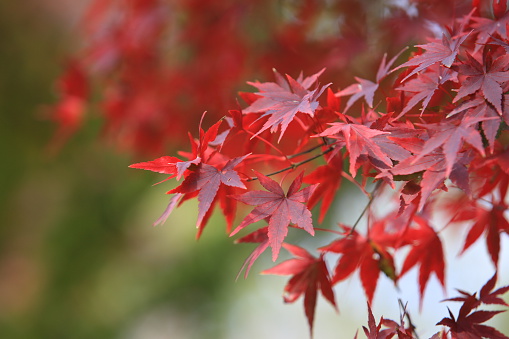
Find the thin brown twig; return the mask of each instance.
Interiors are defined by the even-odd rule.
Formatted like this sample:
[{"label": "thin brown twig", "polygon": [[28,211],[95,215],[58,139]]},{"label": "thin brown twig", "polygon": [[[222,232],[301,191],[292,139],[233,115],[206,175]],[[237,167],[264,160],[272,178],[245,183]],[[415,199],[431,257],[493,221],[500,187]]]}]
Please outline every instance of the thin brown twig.
[{"label": "thin brown twig", "polygon": [[285,158],[290,159],[297,157],[311,152],[321,147],[326,145],[325,143],[321,143],[306,150],[295,154],[290,155]]},{"label": "thin brown twig", "polygon": [[[297,163],[293,163],[292,165],[277,171],[268,174],[265,176],[271,176],[290,170],[292,170],[304,164],[312,161],[330,152],[334,149],[333,145],[326,150],[310,158],[309,158]],[[249,179],[246,181],[251,181],[258,180],[258,177],[253,177]]]},{"label": "thin brown twig", "polygon": [[352,235],[355,229],[360,221],[371,205],[374,199],[375,194],[381,185],[382,181],[378,181],[375,186],[375,187],[370,194],[369,192],[368,198],[369,198],[368,202],[359,216],[353,225],[349,233],[349,235]]},{"label": "thin brown twig", "polygon": [[414,334],[416,339],[419,339],[419,337],[416,330],[416,327],[413,323],[409,314],[406,309],[406,305],[403,305],[403,303],[401,299],[398,299],[401,308],[402,308],[404,315],[407,319],[411,330]]}]

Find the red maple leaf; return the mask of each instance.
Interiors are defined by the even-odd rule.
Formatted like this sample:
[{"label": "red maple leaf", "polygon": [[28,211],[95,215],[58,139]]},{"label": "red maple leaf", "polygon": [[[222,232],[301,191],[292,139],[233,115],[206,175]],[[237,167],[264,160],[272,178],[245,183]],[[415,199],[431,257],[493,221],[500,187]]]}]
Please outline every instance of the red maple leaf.
[{"label": "red maple leaf", "polygon": [[478,301],[472,304],[472,308],[476,308],[482,304],[494,304],[506,306],[509,306],[499,295],[505,294],[509,290],[509,286],[505,286],[493,291],[496,284],[497,278],[497,272],[496,272],[481,289],[479,293],[479,297],[477,297],[477,293],[471,294],[467,292],[461,290],[457,290],[462,296],[447,299],[444,301],[459,301],[464,302],[471,301],[472,298],[474,298]]},{"label": "red maple leaf", "polygon": [[462,296],[448,299],[445,301],[458,301],[463,302],[457,320],[452,314],[449,309],[450,318],[444,318],[436,325],[440,324],[449,327],[453,339],[472,339],[477,338],[500,339],[509,339],[508,337],[491,327],[481,324],[494,316],[505,311],[478,311],[472,312],[482,304],[495,304],[507,306],[507,303],[498,296],[509,291],[509,286],[502,287],[492,292],[497,280],[497,273],[482,287],[479,293],[479,299],[477,293],[471,294],[458,290]]},{"label": "red maple leaf", "polygon": [[[385,248],[382,244],[377,243],[375,239],[367,238],[354,231],[352,233],[349,227],[343,226],[345,237],[334,241],[330,244],[324,247],[320,248],[321,251],[342,254],[337,264],[332,281],[334,284],[347,278],[359,267],[360,273],[360,279],[369,302],[371,302],[373,298],[380,272],[382,271],[391,277],[391,279],[396,280],[394,262],[391,254]],[[379,233],[375,230],[375,234]]]},{"label": "red maple leaf", "polygon": [[[473,16],[471,20],[475,22],[470,25],[474,28],[477,35],[476,44],[474,51],[475,53],[484,46],[493,35],[497,34],[501,36],[502,38],[507,39],[509,30],[507,30],[507,25],[509,25],[509,11],[501,17],[494,20],[490,18],[479,17]],[[498,1],[499,5],[503,3],[503,1]],[[493,4],[497,3],[493,0]]]},{"label": "red maple leaf", "polygon": [[456,67],[459,74],[466,76],[465,80],[461,82],[461,86],[453,102],[456,102],[462,98],[479,90],[483,93],[483,97],[494,106],[498,113],[502,115],[502,111],[503,84],[509,80],[509,72],[507,68],[509,64],[509,56],[503,55],[494,60],[492,60],[489,54],[485,54],[482,63],[478,61],[467,52],[468,61]]},{"label": "red maple leaf", "polygon": [[133,164],[129,166],[131,168],[142,169],[151,171],[159,173],[168,174],[172,176],[170,177],[176,176],[178,181],[184,174],[187,169],[193,164],[198,165],[201,161],[201,157],[196,157],[195,159],[188,161],[184,161],[178,158],[170,156],[164,156],[151,161]]},{"label": "red maple leaf", "polygon": [[397,69],[404,67],[409,67],[416,66],[402,81],[406,80],[413,75],[418,73],[437,63],[449,68],[455,61],[461,45],[469,35],[465,34],[458,36],[451,37],[448,35],[444,34],[441,41],[437,40],[423,45],[417,45],[414,47],[419,47],[426,50],[424,53],[416,56],[396,68]]},{"label": "red maple leaf", "polygon": [[229,236],[232,236],[248,225],[267,218],[269,223],[268,230],[268,234],[270,245],[272,249],[272,258],[274,262],[277,259],[281,245],[288,232],[288,226],[291,222],[306,230],[309,234],[314,235],[314,231],[312,223],[311,213],[303,203],[307,202],[318,185],[311,185],[299,191],[302,184],[303,174],[302,172],[291,184],[286,195],[278,183],[260,173],[255,172],[261,184],[268,191],[253,191],[231,197],[246,204],[257,206],[241,223]]},{"label": "red maple leaf", "polygon": [[458,155],[464,143],[466,142],[478,151],[481,155],[485,154],[481,136],[475,125],[481,121],[488,120],[493,118],[479,118],[467,116],[460,120],[458,119],[447,120],[434,124],[419,124],[419,126],[425,127],[431,135],[429,139],[424,144],[421,151],[413,160],[414,163],[418,161],[423,157],[429,154],[441,146],[445,158],[446,170],[445,175],[448,177],[457,161]]},{"label": "red maple leaf", "polygon": [[446,82],[454,79],[454,72],[446,68],[440,67],[430,67],[427,72],[419,73],[417,77],[408,81],[401,87],[395,89],[411,93],[415,93],[410,99],[399,116],[401,116],[407,112],[421,101],[422,101],[421,115],[426,108],[435,93],[436,90]]},{"label": "red maple leaf", "polygon": [[311,332],[313,328],[315,310],[318,291],[319,289],[322,295],[337,309],[331,281],[327,267],[322,254],[317,258],[313,256],[303,248],[285,243],[281,245],[296,257],[283,262],[270,269],[263,271],[262,274],[289,275],[293,275],[285,287],[283,299],[287,303],[291,303],[297,300],[300,296],[304,294],[304,304],[305,312]]},{"label": "red maple leaf", "polygon": [[466,299],[460,309],[457,320],[449,309],[449,317],[444,318],[436,325],[443,325],[449,327],[453,339],[478,339],[482,338],[493,339],[509,339],[507,336],[492,327],[482,324],[498,314],[504,312],[503,310],[495,311],[487,311],[481,310],[472,312],[475,308],[477,304],[477,299],[473,296]]},{"label": "red maple leaf", "polygon": [[484,232],[486,236],[486,245],[494,266],[498,266],[498,262],[500,249],[500,232],[509,232],[509,223],[503,213],[509,208],[502,199],[499,201],[493,200],[490,206],[485,206],[485,200],[480,203],[476,201],[471,201],[465,202],[460,206],[451,222],[463,222],[469,220],[474,220],[475,222],[471,227],[465,239],[464,245],[461,251],[463,253],[475,242],[476,242]]},{"label": "red maple leaf", "polygon": [[341,184],[343,160],[340,154],[327,158],[327,164],[317,168],[310,174],[304,177],[303,182],[310,184],[320,184],[310,197],[307,208],[312,209],[317,203],[321,201],[320,213],[319,218],[319,222],[321,224]]},{"label": "red maple leaf", "polygon": [[244,114],[251,113],[263,113],[259,119],[268,116],[268,119],[260,130],[255,134],[257,135],[268,129],[273,133],[280,127],[281,131],[279,138],[280,141],[288,126],[299,112],[314,116],[315,111],[319,107],[318,98],[329,85],[322,86],[320,89],[308,90],[314,82],[315,83],[318,77],[325,70],[323,69],[317,73],[304,79],[300,77],[296,80],[287,75],[286,80],[274,70],[277,79],[277,83],[271,82],[262,83],[256,82],[247,82],[261,91],[256,93],[260,97],[248,107],[243,110]]},{"label": "red maple leaf", "polygon": [[373,103],[374,95],[379,86],[380,82],[390,73],[389,70],[393,63],[399,56],[403,51],[401,51],[388,62],[386,63],[387,54],[384,54],[383,58],[378,70],[376,77],[376,83],[369,80],[364,79],[357,77],[355,77],[358,83],[349,86],[335,94],[336,97],[340,97],[345,96],[352,95],[347,102],[347,104],[343,112],[344,113],[360,98],[364,97],[369,106],[369,107],[373,107]]},{"label": "red maple leaf", "polygon": [[494,150],[495,140],[499,130],[500,124],[500,117],[496,110],[483,98],[478,94],[473,99],[464,101],[456,108],[447,115],[448,118],[464,111],[466,116],[478,118],[486,118],[480,125],[489,144],[491,153]]},{"label": "red maple leaf", "polygon": [[349,171],[352,176],[355,176],[358,168],[357,160],[362,155],[370,156],[384,164],[388,167],[392,167],[392,160],[385,154],[377,143],[375,137],[381,135],[388,135],[391,133],[370,128],[362,124],[338,122],[336,123],[330,123],[331,127],[316,136],[323,137],[328,137],[337,139],[341,142],[345,142],[350,155],[350,164]]},{"label": "red maple leaf", "polygon": [[181,194],[188,194],[199,190],[198,197],[199,203],[198,207],[199,211],[198,215],[197,226],[200,234],[204,226],[203,222],[217,194],[221,184],[228,186],[242,188],[246,188],[237,173],[232,169],[245,159],[248,155],[235,158],[227,162],[221,170],[209,164],[201,163],[197,165],[197,169],[187,176],[180,186],[168,192],[168,194],[180,193]]},{"label": "red maple leaf", "polygon": [[445,289],[445,268],[444,255],[441,242],[435,231],[424,218],[415,215],[413,219],[415,227],[408,228],[404,236],[405,241],[412,246],[403,264],[400,274],[401,276],[408,272],[412,267],[419,265],[419,276],[420,302],[422,303],[425,288],[432,272],[435,274],[442,285]]},{"label": "red maple leaf", "polygon": [[248,257],[243,264],[237,276],[237,280],[240,275],[242,271],[245,267],[246,269],[244,276],[246,279],[252,266],[258,257],[268,248],[269,244],[268,231],[268,227],[263,227],[239,239],[235,240],[235,243],[259,243],[259,244]]},{"label": "red maple leaf", "polygon": [[[363,325],[363,329],[367,339],[391,339],[397,334],[399,339],[412,339],[412,337],[407,334],[404,328],[404,323],[402,327],[394,321],[389,319],[380,318],[378,325],[376,324],[375,319],[368,301],[367,305],[368,307],[368,329]],[[383,329],[382,330],[382,325],[389,328]]]}]

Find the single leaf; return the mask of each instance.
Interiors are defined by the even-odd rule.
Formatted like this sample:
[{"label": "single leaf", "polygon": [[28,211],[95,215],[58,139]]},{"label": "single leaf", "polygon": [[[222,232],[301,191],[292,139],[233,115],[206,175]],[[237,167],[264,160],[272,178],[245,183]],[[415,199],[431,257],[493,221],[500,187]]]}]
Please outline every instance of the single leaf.
[{"label": "single leaf", "polygon": [[399,116],[401,116],[411,109],[421,101],[422,103],[421,116],[427,107],[436,90],[447,81],[454,80],[454,72],[446,68],[439,67],[437,70],[434,68],[429,68],[430,71],[421,73],[415,78],[405,82],[403,86],[396,88],[398,90],[413,93],[415,93],[408,102]]},{"label": "single leaf", "polygon": [[405,50],[403,50],[395,56],[388,62],[386,63],[387,54],[384,54],[376,76],[376,83],[369,80],[364,79],[357,77],[354,79],[359,83],[353,84],[335,94],[336,97],[348,96],[351,95],[343,112],[346,113],[353,104],[361,98],[364,97],[367,104],[372,108],[373,106],[374,95],[376,91],[379,87],[380,82],[390,73],[389,70],[392,65],[397,58]]},{"label": "single leaf", "polygon": [[350,166],[349,171],[352,176],[355,176],[358,168],[357,163],[358,158],[362,155],[367,155],[379,161],[388,167],[392,167],[392,160],[385,154],[377,143],[375,137],[381,135],[388,135],[391,133],[370,128],[360,124],[338,122],[340,123],[330,123],[331,127],[316,136],[334,138],[345,141],[347,149],[350,154]]},{"label": "single leaf", "polygon": [[303,178],[303,182],[310,184],[319,184],[311,196],[308,203],[308,208],[311,209],[319,202],[321,202],[319,221],[321,224],[341,184],[343,161],[341,155],[339,154],[329,158],[326,165],[321,166],[317,168],[311,173]]},{"label": "single leaf", "polygon": [[445,268],[444,255],[441,241],[437,234],[424,218],[415,215],[413,219],[415,227],[409,228],[405,234],[405,240],[411,244],[411,248],[403,264],[400,275],[402,276],[415,266],[419,265],[419,281],[420,303],[422,304],[423,297],[425,288],[429,280],[431,273],[435,273],[441,285],[445,288]]},{"label": "single leaf", "polygon": [[184,161],[178,158],[170,156],[163,156],[152,161],[144,162],[133,164],[129,166],[131,168],[142,169],[164,174],[175,175],[178,181],[182,177],[187,169],[192,165],[198,165],[201,161],[201,157],[196,157],[195,159],[188,161]]},{"label": "single leaf", "polygon": [[276,78],[278,79],[277,83],[269,82],[264,83],[254,82],[247,83],[258,88],[260,92],[255,93],[261,97],[243,110],[244,114],[255,113],[263,113],[260,118],[269,117],[262,127],[255,135],[255,136],[268,129],[273,133],[280,127],[281,132],[278,141],[280,141],[288,126],[294,119],[297,113],[304,113],[313,116],[319,106],[318,99],[329,85],[322,86],[311,91],[307,89],[315,82],[318,77],[324,70],[322,70],[316,74],[299,82],[288,76],[286,81],[275,71]]},{"label": "single leaf", "polygon": [[436,40],[424,45],[415,45],[426,50],[423,54],[418,55],[396,68],[397,69],[404,67],[409,67],[418,66],[410,72],[402,81],[406,81],[409,77],[422,71],[437,63],[449,68],[455,61],[461,45],[469,35],[464,33],[462,36],[452,37],[444,34],[441,41]]},{"label": "single leaf", "polygon": [[338,261],[332,280],[333,284],[348,278],[355,270],[359,269],[361,282],[369,303],[373,298],[380,272],[383,271],[383,266],[387,264],[391,266],[391,271],[395,273],[394,262],[391,255],[385,248],[382,243],[377,243],[376,239],[369,239],[354,231],[350,234],[350,227],[342,226],[345,230],[345,237],[334,241],[330,244],[319,249],[324,252],[338,253],[342,255]]},{"label": "single leaf", "polygon": [[248,257],[243,264],[237,275],[236,280],[240,276],[241,272],[246,268],[244,275],[245,280],[246,279],[252,266],[256,260],[269,246],[269,240],[267,235],[268,231],[268,227],[263,227],[239,239],[235,240],[235,243],[259,243],[259,244]]},{"label": "single leaf", "polygon": [[307,231],[309,234],[314,235],[314,231],[311,217],[311,213],[304,204],[311,196],[317,185],[309,186],[299,191],[302,183],[303,172],[294,180],[286,195],[278,183],[260,173],[256,172],[258,178],[261,184],[268,191],[253,191],[231,197],[246,204],[257,206],[241,223],[230,235],[231,237],[245,227],[260,220],[267,218],[269,222],[268,233],[269,240],[272,251],[272,258],[274,262],[277,259],[281,245],[288,232],[288,225],[291,223],[295,224]]},{"label": "single leaf", "polygon": [[327,267],[322,255],[317,259],[304,249],[297,246],[286,243],[282,246],[296,257],[286,261],[270,269],[263,271],[262,274],[289,275],[293,275],[285,287],[284,294],[284,302],[291,303],[297,300],[300,296],[304,294],[304,307],[310,330],[312,333],[317,295],[319,289],[326,300],[332,304],[337,311],[337,308],[331,281]]},{"label": "single leaf", "polygon": [[214,166],[204,163],[200,163],[195,171],[188,175],[181,185],[168,192],[168,194],[179,193],[185,194],[199,191],[198,196],[199,203],[198,208],[199,212],[196,226],[199,228],[199,235],[205,225],[203,222],[216,197],[221,184],[228,186],[242,188],[246,188],[236,171],[232,169],[245,159],[248,155],[244,156],[235,158],[227,162],[221,170],[218,169]]},{"label": "single leaf", "polygon": [[509,71],[506,70],[509,65],[509,56],[503,55],[494,60],[489,57],[485,57],[482,63],[476,60],[474,57],[467,53],[468,61],[457,67],[458,73],[466,76],[465,80],[461,82],[461,86],[453,102],[456,102],[462,98],[479,90],[483,93],[483,97],[494,106],[498,113],[502,115],[503,84],[509,82]]}]

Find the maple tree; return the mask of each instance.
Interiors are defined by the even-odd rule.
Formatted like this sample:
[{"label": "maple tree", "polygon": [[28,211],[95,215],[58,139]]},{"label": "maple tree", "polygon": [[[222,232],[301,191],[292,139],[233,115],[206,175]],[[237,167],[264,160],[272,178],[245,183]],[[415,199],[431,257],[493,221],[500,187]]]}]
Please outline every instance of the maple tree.
[{"label": "maple tree", "polygon": [[[285,288],[284,301],[292,303],[303,295],[305,313],[312,333],[318,290],[334,308],[339,308],[332,287],[350,277],[358,269],[368,303],[368,327],[363,330],[368,338],[418,338],[404,306],[400,323],[382,318],[377,325],[370,307],[381,273],[396,284],[401,276],[418,266],[418,284],[421,303],[432,274],[445,289],[445,245],[435,216],[440,213],[450,217],[443,227],[463,227],[468,230],[461,253],[483,236],[495,271],[499,270],[500,238],[509,232],[506,216],[509,179],[509,53],[509,14],[507,1],[411,1],[418,14],[415,20],[400,7],[387,5],[391,16],[379,22],[381,32],[390,33],[395,24],[405,25],[421,43],[406,46],[410,41],[387,46],[373,55],[378,68],[373,81],[352,75],[357,82],[336,90],[334,76],[347,73],[344,67],[331,66],[330,57],[349,58],[348,54],[337,56],[323,52],[353,41],[370,42],[364,31],[343,30],[344,36],[318,44],[313,53],[294,58],[290,51],[304,49],[310,44],[304,37],[312,27],[311,22],[326,11],[335,14],[352,5],[367,16],[364,2],[344,1],[322,8],[310,0],[294,10],[304,23],[300,27],[291,21],[273,24],[277,49],[258,53],[241,34],[227,29],[227,25],[245,18],[243,10],[257,8],[252,0],[239,5],[225,1],[224,19],[212,22],[208,33],[186,23],[174,39],[198,49],[187,64],[175,54],[173,64],[166,65],[159,50],[168,24],[164,9],[171,5],[197,20],[209,18],[203,13],[216,11],[223,2],[193,1],[131,1],[120,5],[112,1],[94,1],[83,26],[93,37],[78,61],[72,62],[61,80],[61,101],[54,109],[54,117],[60,124],[57,140],[68,137],[80,125],[87,94],[87,81],[82,67],[98,73],[105,86],[103,101],[106,136],[118,138],[121,145],[146,154],[159,153],[155,160],[136,163],[129,167],[166,174],[182,183],[167,193],[172,196],[166,210],[156,223],[164,222],[173,209],[190,199],[198,198],[197,237],[201,236],[217,204],[226,220],[226,232],[231,236],[250,228],[251,232],[237,239],[235,243],[259,243],[244,264],[246,278],[256,259],[270,247],[275,262],[283,247],[295,257],[262,272],[266,274],[292,275]],[[445,327],[431,338],[509,338],[483,323],[502,311],[475,310],[485,304],[507,305],[499,296],[509,289],[505,286],[492,293],[498,273],[481,290],[479,297],[460,290],[462,296],[448,300],[463,303],[458,314],[437,322]],[[323,222],[344,180],[351,182],[369,199],[363,213],[353,225],[342,225],[340,230],[316,227]],[[244,74],[249,53],[265,79],[272,68],[274,81],[250,81],[255,92],[240,92],[244,105],[226,99]],[[318,256],[285,241],[289,232],[300,232],[302,237],[322,231],[334,234],[334,241],[317,248]],[[191,124],[199,124],[198,135],[189,134],[190,152],[178,152],[178,156],[161,156],[166,142],[172,137],[180,139]],[[201,115],[201,121],[182,118],[188,111],[196,111],[204,103],[218,111]],[[97,24],[115,9],[123,14],[106,30]],[[317,67],[310,72],[283,76],[275,69],[303,69],[304,65]],[[382,195],[392,194],[395,203],[381,210],[375,207]],[[435,35],[423,23],[434,22],[441,32]],[[405,254],[401,268],[395,264],[395,257]],[[326,259],[339,257],[333,270]],[[358,226],[363,215],[366,226],[362,232]],[[197,64],[206,73],[190,71]],[[311,216],[320,204],[317,222]],[[237,219],[241,223],[231,231]]]}]

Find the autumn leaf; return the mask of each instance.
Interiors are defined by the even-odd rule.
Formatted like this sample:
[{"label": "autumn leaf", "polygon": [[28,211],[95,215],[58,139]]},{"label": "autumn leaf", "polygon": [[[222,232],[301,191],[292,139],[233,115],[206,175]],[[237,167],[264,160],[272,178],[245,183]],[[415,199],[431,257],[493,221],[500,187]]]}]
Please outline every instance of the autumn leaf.
[{"label": "autumn leaf", "polygon": [[[486,283],[481,289],[479,293],[479,297],[477,297],[477,293],[471,294],[467,292],[461,290],[457,290],[462,296],[451,298],[446,299],[443,301],[448,301],[469,302],[471,305],[471,309],[477,308],[482,304],[493,304],[505,306],[509,306],[499,295],[505,294],[509,290],[509,286],[505,286],[493,291],[496,284],[497,278],[497,271]],[[472,302],[474,298],[477,302]]]},{"label": "autumn leaf", "polygon": [[340,186],[342,175],[341,177],[343,162],[341,155],[337,155],[332,157],[327,160],[327,164],[317,168],[311,173],[303,178],[303,182],[310,184],[320,184],[314,191],[309,200],[308,204],[308,208],[311,209],[319,202],[321,202],[319,221],[321,224]]},{"label": "autumn leaf", "polygon": [[477,339],[481,338],[492,339],[509,339],[509,338],[494,328],[486,325],[481,324],[493,318],[496,315],[504,312],[503,310],[495,311],[487,311],[481,310],[472,312],[479,304],[477,298],[472,295],[465,298],[464,299],[457,318],[456,318],[449,309],[449,317],[444,318],[436,325],[443,325],[449,327],[453,338],[462,339]]},{"label": "autumn leaf", "polygon": [[490,205],[486,206],[484,199],[482,202],[470,201],[460,206],[451,222],[461,222],[473,220],[474,222],[467,234],[461,253],[463,253],[474,243],[478,240],[484,232],[486,239],[486,245],[492,261],[495,266],[498,266],[500,247],[500,232],[509,232],[509,223],[505,217],[504,213],[508,208],[504,201],[493,200]]},{"label": "autumn leaf", "polygon": [[497,276],[496,272],[481,289],[478,298],[477,293],[471,294],[465,291],[457,290],[462,296],[447,299],[444,301],[457,301],[462,303],[457,320],[453,315],[449,309],[450,318],[444,318],[436,325],[440,324],[449,327],[452,334],[452,338],[473,338],[504,339],[509,338],[492,327],[481,324],[496,315],[505,311],[483,311],[483,310],[472,312],[483,304],[494,304],[507,306],[507,303],[499,296],[509,291],[509,286],[501,287],[494,291],[493,290],[496,284]]},{"label": "autumn leaf", "polygon": [[370,156],[384,164],[388,167],[392,167],[392,160],[385,154],[377,143],[375,137],[381,135],[388,135],[391,133],[370,128],[361,124],[337,122],[339,123],[330,123],[330,127],[318,135],[320,137],[328,137],[344,141],[350,154],[350,164],[349,171],[352,176],[355,176],[358,168],[357,159],[362,155]]},{"label": "autumn leaf", "polygon": [[[368,309],[368,329],[363,325],[363,329],[367,339],[390,339],[397,335],[398,335],[398,339],[413,339],[405,333],[407,331],[403,328],[399,328],[401,326],[394,321],[389,319],[380,318],[378,325],[377,325],[369,303],[368,301],[367,305]],[[389,327],[382,330],[382,326]]]},{"label": "autumn leaf", "polygon": [[419,73],[416,78],[406,81],[403,86],[396,88],[399,90],[406,92],[414,93],[400,114],[400,117],[411,109],[421,101],[422,101],[421,115],[427,107],[435,92],[441,86],[448,81],[454,80],[454,72],[446,68],[440,67],[436,69],[430,67],[428,72]]},{"label": "autumn leaf", "polygon": [[317,295],[319,290],[326,300],[330,302],[334,307],[337,310],[334,294],[331,281],[327,267],[322,255],[317,258],[313,256],[303,248],[286,243],[281,245],[296,257],[281,263],[270,269],[263,271],[262,274],[288,275],[292,275],[284,290],[284,302],[291,303],[297,300],[300,296],[304,294],[304,303],[305,313],[308,320],[310,331],[312,334]]},{"label": "autumn leaf", "polygon": [[146,162],[137,163],[129,166],[130,168],[141,169],[147,170],[159,173],[168,174],[172,176],[170,177],[176,176],[178,181],[184,174],[187,169],[193,164],[198,165],[201,161],[201,157],[196,157],[195,159],[188,161],[184,161],[178,158],[170,156],[164,156],[154,160]]},{"label": "autumn leaf", "polygon": [[457,72],[467,77],[462,83],[458,93],[452,102],[456,102],[462,98],[479,90],[483,93],[483,97],[494,106],[498,113],[502,115],[503,84],[509,81],[509,72],[507,68],[509,65],[509,56],[503,55],[492,61],[490,57],[485,57],[482,63],[478,61],[471,55],[467,53],[468,60],[469,61],[457,66]]},{"label": "autumn leaf", "polygon": [[410,251],[407,255],[402,267],[400,274],[402,276],[415,266],[419,266],[419,279],[420,303],[422,304],[423,297],[425,288],[429,280],[431,273],[434,273],[445,289],[445,268],[444,255],[441,241],[437,234],[424,218],[418,216],[414,216],[413,221],[413,227],[408,228],[404,236],[405,240],[411,245]]},{"label": "autumn leaf", "polygon": [[309,186],[299,191],[302,184],[303,172],[293,181],[286,194],[278,183],[260,173],[255,172],[261,184],[267,191],[253,191],[231,197],[235,199],[249,205],[257,206],[241,223],[230,235],[231,237],[245,227],[260,220],[267,218],[269,222],[268,231],[269,242],[272,249],[272,258],[274,262],[277,259],[281,245],[288,232],[288,224],[293,223],[306,230],[309,234],[314,235],[314,231],[311,217],[311,213],[304,204],[311,196],[317,185]]},{"label": "autumn leaf", "polygon": [[492,119],[493,118],[477,118],[468,116],[460,120],[458,119],[446,120],[436,124],[418,124],[419,126],[424,127],[432,134],[428,140],[424,144],[421,151],[413,160],[414,163],[438,148],[441,147],[445,156],[446,170],[445,174],[447,178],[452,170],[462,146],[466,142],[484,156],[485,152],[481,136],[475,125],[481,121]]},{"label": "autumn leaf", "polygon": [[473,99],[464,101],[448,114],[447,118],[463,112],[468,116],[476,118],[483,119],[480,125],[484,134],[484,136],[488,142],[490,147],[490,152],[493,152],[497,135],[500,127],[501,119],[494,107],[478,94]]},{"label": "autumn leaf", "polygon": [[336,97],[348,96],[351,95],[343,112],[346,113],[353,104],[360,98],[364,97],[369,107],[373,108],[373,103],[374,95],[376,91],[379,87],[380,82],[390,73],[389,70],[394,62],[404,50],[403,50],[395,56],[388,62],[386,62],[387,53],[383,57],[376,76],[376,82],[375,82],[357,77],[354,79],[359,83],[353,84],[340,91],[335,94]]},{"label": "autumn leaf", "polygon": [[219,189],[222,184],[228,186],[242,188],[246,188],[236,171],[232,169],[245,159],[248,155],[235,158],[227,162],[221,170],[218,169],[214,166],[203,163],[200,163],[195,171],[188,175],[181,185],[167,193],[172,194],[176,193],[185,194],[199,191],[198,196],[199,203],[198,208],[199,210],[197,224],[196,224],[200,231],[202,230],[202,223],[206,214],[209,210]]},{"label": "autumn leaf", "polygon": [[404,67],[410,67],[417,66],[401,81],[405,81],[411,76],[420,72],[437,63],[449,68],[455,61],[461,45],[469,35],[467,33],[460,36],[450,37],[449,35],[443,34],[441,41],[437,40],[424,45],[417,45],[414,47],[419,47],[425,49],[424,53],[416,56],[396,68],[397,69]]},{"label": "autumn leaf", "polygon": [[[508,37],[508,31],[506,28],[509,23],[509,11],[501,17],[494,20],[491,18],[480,17],[476,16],[472,17],[472,21],[475,21],[471,25],[475,30],[477,37],[474,52],[478,52],[488,41],[493,35],[497,34],[506,40]],[[503,1],[497,1],[502,5]],[[495,1],[492,2],[495,4]]]},{"label": "autumn leaf", "polygon": [[243,264],[236,278],[237,280],[241,273],[245,268],[244,278],[246,279],[252,266],[256,260],[269,246],[269,239],[267,234],[268,232],[268,227],[263,227],[241,238],[235,240],[235,244],[242,243],[259,243],[259,244],[248,257]]},{"label": "autumn leaf", "polygon": [[318,99],[328,86],[328,85],[323,86],[319,89],[309,90],[310,86],[315,83],[318,77],[324,70],[323,68],[321,71],[305,79],[300,79],[296,80],[287,75],[286,80],[275,71],[277,83],[271,82],[262,83],[256,82],[247,82],[251,85],[258,88],[260,92],[255,93],[261,97],[243,110],[243,114],[254,113],[263,113],[260,118],[269,117],[263,126],[255,135],[257,135],[268,129],[273,133],[280,127],[281,132],[278,141],[280,141],[288,126],[294,119],[297,113],[304,113],[313,116],[316,110],[319,106]]},{"label": "autumn leaf", "polygon": [[373,298],[379,276],[381,271],[387,272],[387,274],[392,275],[392,279],[396,279],[393,257],[384,247],[382,244],[361,235],[355,231],[351,232],[349,227],[343,226],[345,236],[332,242],[331,244],[320,248],[321,251],[342,254],[336,266],[332,281],[334,284],[347,278],[358,268],[360,272],[360,279],[369,303]]}]

